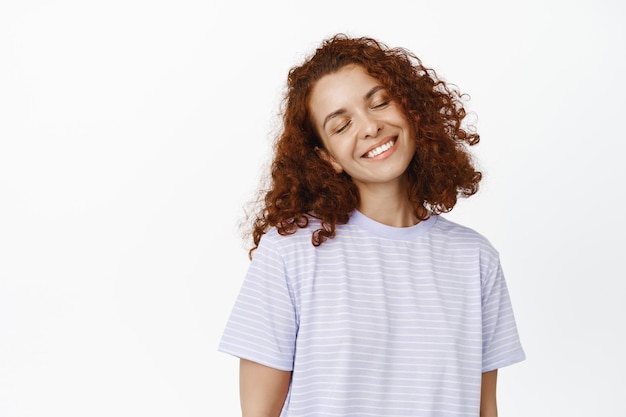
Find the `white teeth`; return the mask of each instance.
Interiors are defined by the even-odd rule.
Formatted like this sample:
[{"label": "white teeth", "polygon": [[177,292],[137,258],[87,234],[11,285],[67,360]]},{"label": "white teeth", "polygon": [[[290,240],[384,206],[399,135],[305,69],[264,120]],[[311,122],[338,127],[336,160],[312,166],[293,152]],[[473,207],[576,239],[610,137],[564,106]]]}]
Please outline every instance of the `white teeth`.
[{"label": "white teeth", "polygon": [[392,140],[392,141],[386,143],[372,150],[365,155],[366,158],[372,158],[378,155],[379,155],[389,149],[394,145],[395,141],[396,140]]}]

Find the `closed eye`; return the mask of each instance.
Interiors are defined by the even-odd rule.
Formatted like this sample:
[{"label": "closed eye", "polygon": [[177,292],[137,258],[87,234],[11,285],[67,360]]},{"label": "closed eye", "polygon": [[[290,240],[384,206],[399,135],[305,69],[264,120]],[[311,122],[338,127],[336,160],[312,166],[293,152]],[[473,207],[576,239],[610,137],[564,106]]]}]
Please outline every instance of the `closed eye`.
[{"label": "closed eye", "polygon": [[383,108],[389,105],[390,104],[390,100],[388,100],[372,105],[372,108],[375,109]]},{"label": "closed eye", "polygon": [[337,128],[334,132],[336,134],[340,133],[346,130],[350,125],[351,124],[351,120],[349,120]]}]

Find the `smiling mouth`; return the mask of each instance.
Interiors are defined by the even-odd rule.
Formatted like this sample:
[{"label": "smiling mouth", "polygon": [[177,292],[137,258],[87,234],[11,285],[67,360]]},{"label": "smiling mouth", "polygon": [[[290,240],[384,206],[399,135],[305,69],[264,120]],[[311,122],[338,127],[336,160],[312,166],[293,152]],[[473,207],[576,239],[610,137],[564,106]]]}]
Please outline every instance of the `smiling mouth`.
[{"label": "smiling mouth", "polygon": [[396,141],[396,137],[388,142],[381,145],[375,148],[363,155],[364,158],[373,158],[383,153],[391,148],[392,148]]}]

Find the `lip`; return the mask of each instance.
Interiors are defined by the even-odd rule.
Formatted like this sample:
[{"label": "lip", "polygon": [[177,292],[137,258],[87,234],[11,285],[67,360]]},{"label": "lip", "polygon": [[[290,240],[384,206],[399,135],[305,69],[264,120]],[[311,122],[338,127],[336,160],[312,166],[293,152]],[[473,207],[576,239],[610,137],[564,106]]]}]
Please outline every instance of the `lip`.
[{"label": "lip", "polygon": [[[392,153],[396,148],[398,144],[398,136],[390,136],[381,140],[367,149],[367,151],[362,154],[361,158],[368,160],[376,160],[385,158]],[[375,149],[392,141],[394,142],[392,146],[378,155],[368,159],[367,154],[368,154]]]}]

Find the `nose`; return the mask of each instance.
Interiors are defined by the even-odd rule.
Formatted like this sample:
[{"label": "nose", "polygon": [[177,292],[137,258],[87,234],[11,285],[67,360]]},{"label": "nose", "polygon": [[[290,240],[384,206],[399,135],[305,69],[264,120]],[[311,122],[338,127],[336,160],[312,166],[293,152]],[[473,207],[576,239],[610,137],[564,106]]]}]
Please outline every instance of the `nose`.
[{"label": "nose", "polygon": [[379,131],[382,129],[382,125],[376,118],[371,115],[363,115],[361,122],[362,126],[361,130],[362,134],[361,137],[364,139],[377,136]]}]

